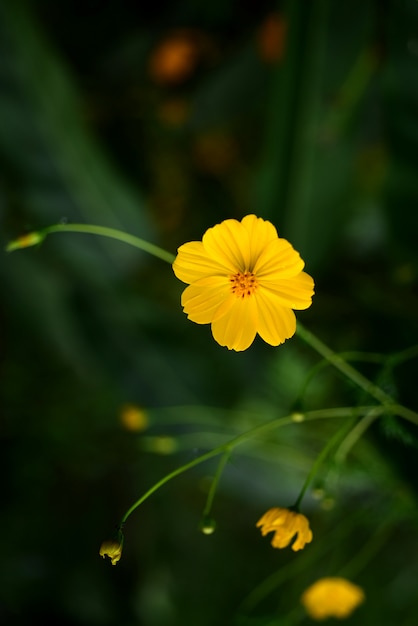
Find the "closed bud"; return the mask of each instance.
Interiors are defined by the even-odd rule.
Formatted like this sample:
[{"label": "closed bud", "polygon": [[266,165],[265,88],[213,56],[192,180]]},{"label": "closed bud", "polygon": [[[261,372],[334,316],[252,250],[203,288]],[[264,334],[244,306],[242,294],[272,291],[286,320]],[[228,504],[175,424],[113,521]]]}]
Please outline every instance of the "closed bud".
[{"label": "closed bud", "polygon": [[199,528],[202,533],[206,535],[210,535],[213,534],[216,528],[216,521],[212,518],[205,516],[201,521],[199,525]]},{"label": "closed bud", "polygon": [[100,549],[99,553],[104,559],[107,555],[111,560],[111,564],[114,565],[120,560],[122,552],[124,538],[123,533],[119,530],[113,539],[107,540],[102,543]]},{"label": "closed bud", "polygon": [[33,232],[26,235],[24,235],[13,241],[8,244],[6,248],[6,252],[11,252],[15,250],[33,246],[41,243],[45,237],[45,235],[39,232]]}]

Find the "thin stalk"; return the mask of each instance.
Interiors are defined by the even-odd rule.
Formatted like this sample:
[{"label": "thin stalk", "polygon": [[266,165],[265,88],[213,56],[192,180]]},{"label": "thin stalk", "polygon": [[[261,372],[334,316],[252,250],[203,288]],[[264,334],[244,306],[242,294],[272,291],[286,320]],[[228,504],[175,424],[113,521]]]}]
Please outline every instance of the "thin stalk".
[{"label": "thin stalk", "polygon": [[312,348],[331,363],[334,367],[340,371],[349,379],[384,406],[389,410],[389,406],[396,406],[396,414],[401,417],[417,425],[418,425],[418,413],[407,408],[402,405],[397,405],[392,397],[346,362],[341,355],[334,352],[329,348],[312,333],[305,328],[299,321],[297,327],[297,335],[308,344]]},{"label": "thin stalk", "polygon": [[90,234],[107,237],[125,243],[150,254],[172,265],[175,258],[172,254],[153,244],[143,239],[119,230],[113,228],[96,225],[86,224],[57,224],[36,232],[29,234],[9,243],[5,250],[10,252],[31,245],[35,245],[42,242],[48,234],[59,233],[79,233]]},{"label": "thin stalk", "polygon": [[308,330],[298,321],[297,328],[297,335],[302,339],[316,351],[326,359],[336,368],[342,372],[348,378],[383,405],[394,404],[394,400],[379,387],[369,380],[345,361],[343,357],[333,351]]},{"label": "thin stalk", "polygon": [[315,477],[325,459],[333,448],[335,447],[339,440],[343,438],[346,433],[352,426],[355,418],[353,418],[333,435],[321,451],[313,464],[311,469],[308,474],[303,485],[299,495],[295,503],[292,508],[298,510],[301,502],[309,486]]},{"label": "thin stalk", "polygon": [[[303,422],[295,422],[293,414],[275,419],[271,421],[257,426],[239,435],[228,442],[208,452],[177,468],[162,478],[143,494],[126,512],[122,518],[119,527],[123,526],[128,518],[134,511],[138,507],[162,486],[177,476],[202,463],[220,454],[229,453],[237,446],[255,437],[282,426]],[[323,419],[343,418],[350,417],[355,415],[359,416],[369,412],[376,407],[364,406],[362,407],[340,407],[331,409],[317,410],[311,411],[304,414],[304,421],[309,421]],[[383,413],[386,409],[382,406],[379,410]],[[391,407],[393,411],[395,407]]]},{"label": "thin stalk", "polygon": [[209,517],[212,507],[214,498],[220,479],[231,454],[231,450],[228,448],[223,454],[219,462],[216,473],[213,479],[211,484],[206,502],[203,513],[203,519]]},{"label": "thin stalk", "polygon": [[354,427],[347,435],[341,443],[335,455],[335,460],[337,464],[342,464],[345,460],[349,452],[352,448],[376,419],[379,417],[379,413],[375,410],[371,410],[370,413],[365,415]]}]

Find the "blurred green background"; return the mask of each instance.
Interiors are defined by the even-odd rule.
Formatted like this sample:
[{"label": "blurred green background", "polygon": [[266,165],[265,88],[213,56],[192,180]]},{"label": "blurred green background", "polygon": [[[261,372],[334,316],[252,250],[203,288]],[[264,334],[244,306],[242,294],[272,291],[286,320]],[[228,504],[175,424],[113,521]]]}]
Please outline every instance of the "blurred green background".
[{"label": "blurred green background", "polygon": [[[206,537],[197,530],[216,461],[202,465],[165,485],[128,519],[123,557],[115,568],[98,557],[99,548],[131,503],[166,473],[251,426],[292,411],[364,404],[371,401],[329,367],[311,371],[320,358],[296,337],[277,349],[258,341],[245,353],[232,353],[214,343],[208,327],[189,323],[179,305],[182,288],[168,265],[120,243],[87,235],[55,234],[40,246],[2,256],[1,367],[1,448],[2,482],[0,622],[6,625],[148,626],[283,625],[305,588],[320,576],[338,574],[351,561],[354,581],[364,587],[368,601],[345,623],[415,626],[418,609],[417,430],[389,416],[373,427],[351,452],[343,468],[325,467],[302,506],[314,532],[314,542],[301,553],[273,550],[254,525],[269,507],[291,505],[318,453],[339,425],[338,421],[290,426],[236,452],[225,472],[213,507],[218,531]],[[145,3],[132,0],[1,0],[0,9],[0,211],[2,243],[51,224],[71,222],[92,223],[123,229],[174,252],[185,241],[200,239],[205,229],[225,219],[253,213],[272,221],[301,254],[317,285],[314,305],[299,318],[336,351],[373,354],[356,360],[359,368],[405,405],[417,411],[418,275],[418,3],[414,0],[370,0],[293,2],[212,0]],[[150,426],[144,431],[129,430],[121,417],[127,404],[146,409]],[[411,348],[398,362],[386,358]]]}]

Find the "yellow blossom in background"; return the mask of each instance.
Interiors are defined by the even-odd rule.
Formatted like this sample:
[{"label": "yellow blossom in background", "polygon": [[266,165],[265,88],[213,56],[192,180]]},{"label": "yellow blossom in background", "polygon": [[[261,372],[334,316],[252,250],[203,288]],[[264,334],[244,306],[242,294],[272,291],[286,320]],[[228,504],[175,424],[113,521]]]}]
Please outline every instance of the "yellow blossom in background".
[{"label": "yellow blossom in background", "polygon": [[100,549],[99,553],[104,559],[107,555],[111,560],[111,564],[114,565],[120,560],[122,552],[123,544],[123,540],[107,540],[102,543]]},{"label": "yellow blossom in background", "polygon": [[174,273],[180,280],[190,285],[183,292],[181,301],[183,308],[189,319],[199,324],[211,324],[213,337],[221,345],[237,351],[245,350],[252,344],[257,333],[270,345],[276,346],[293,336],[296,330],[296,320],[293,309],[300,310],[310,307],[314,290],[314,280],[303,270],[304,262],[288,241],[279,237],[273,223],[249,214],[240,221],[229,219],[207,230],[201,241],[194,241],[182,245],[173,264]]},{"label": "yellow blossom in background", "polygon": [[327,577],[318,580],[306,590],[301,597],[301,601],[310,617],[317,620],[322,620],[329,617],[344,618],[348,617],[353,611],[359,605],[365,600],[365,595],[362,589],[358,586],[343,578],[335,577]]},{"label": "yellow blossom in background", "polygon": [[311,543],[313,536],[310,528],[308,519],[303,515],[285,508],[272,508],[263,515],[256,525],[261,528],[261,533],[264,536],[270,532],[275,532],[271,544],[272,546],[279,549],[287,547],[292,541],[295,538],[291,546],[293,551],[297,551],[303,549],[307,543]]},{"label": "yellow blossom in background", "polygon": [[178,445],[176,439],[170,436],[156,436],[154,437],[143,437],[141,443],[144,450],[158,454],[165,455],[169,455],[177,451]]},{"label": "yellow blossom in background", "polygon": [[149,62],[149,72],[153,80],[158,83],[167,84],[175,84],[180,83],[187,79],[194,71],[198,62],[200,50],[198,38],[195,33],[187,31],[180,31],[169,34],[163,41],[161,41],[152,53]]},{"label": "yellow blossom in background", "polygon": [[149,423],[147,412],[143,409],[137,406],[133,405],[124,405],[121,410],[119,416],[122,424],[127,430],[134,431],[143,431],[148,427]]}]

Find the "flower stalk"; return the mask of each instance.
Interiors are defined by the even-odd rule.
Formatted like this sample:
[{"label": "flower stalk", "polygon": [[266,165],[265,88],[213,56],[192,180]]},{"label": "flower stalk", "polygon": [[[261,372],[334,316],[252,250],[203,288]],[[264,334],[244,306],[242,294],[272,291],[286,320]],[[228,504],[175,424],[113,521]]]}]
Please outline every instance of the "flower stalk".
[{"label": "flower stalk", "polygon": [[[164,485],[177,476],[214,457],[224,454],[225,458],[223,465],[225,465],[227,460],[233,449],[246,441],[260,437],[270,431],[287,425],[296,423],[293,417],[293,413],[286,416],[274,419],[270,421],[259,425],[239,435],[228,442],[209,451],[187,463],[177,468],[158,481],[139,498],[126,512],[122,518],[119,527],[125,524],[130,515],[155,492]],[[373,409],[379,410],[381,415],[386,409],[383,407],[377,407],[363,406],[361,407],[340,407],[328,409],[310,411],[305,413],[303,422],[312,421],[323,419],[340,419],[363,415],[368,413]],[[396,413],[396,404],[390,409]],[[221,472],[224,467],[221,464]]]},{"label": "flower stalk", "polygon": [[231,451],[230,447],[227,447],[222,456],[220,460],[214,477],[211,483],[203,513],[203,520],[207,520],[210,519],[211,510],[218,485],[223,472],[230,457]]},{"label": "flower stalk", "polygon": [[175,256],[156,245],[143,239],[122,231],[113,228],[89,224],[57,224],[24,236],[17,239],[9,243],[6,247],[6,251],[9,252],[41,243],[49,234],[58,233],[79,233],[96,235],[105,237],[120,241],[152,255],[170,264],[174,261]]}]

